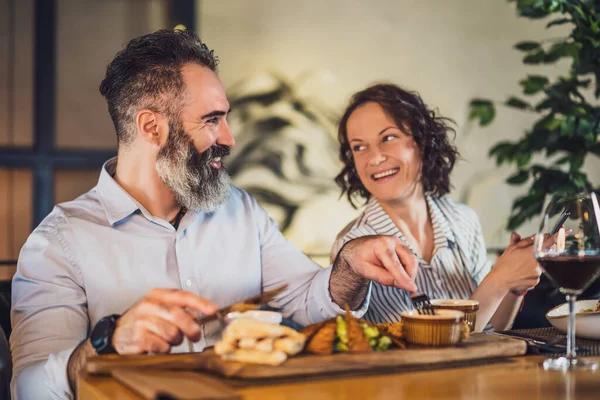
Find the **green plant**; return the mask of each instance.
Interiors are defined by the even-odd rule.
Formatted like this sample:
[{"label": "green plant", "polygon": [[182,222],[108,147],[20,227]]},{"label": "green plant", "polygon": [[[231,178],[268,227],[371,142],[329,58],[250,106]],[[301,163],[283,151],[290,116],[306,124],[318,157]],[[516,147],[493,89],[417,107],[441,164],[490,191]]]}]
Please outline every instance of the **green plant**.
[{"label": "green plant", "polygon": [[[516,109],[529,111],[540,115],[532,127],[528,129],[520,140],[499,142],[488,153],[495,158],[498,165],[509,164],[517,170],[505,180],[512,185],[521,185],[531,182],[527,193],[515,199],[507,228],[515,229],[527,220],[541,213],[546,193],[575,193],[591,186],[587,174],[581,170],[587,155],[600,156],[600,144],[597,140],[600,120],[600,108],[598,101],[600,94],[600,0],[516,0],[517,13],[523,17],[537,19],[556,16],[547,23],[547,28],[559,25],[569,25],[573,28],[567,37],[543,42],[523,41],[516,44],[514,48],[525,53],[523,62],[530,65],[551,64],[561,59],[568,59],[570,63],[569,73],[552,81],[547,76],[531,74],[519,82],[525,96],[535,96],[535,103],[516,97],[510,97],[502,104]],[[481,126],[489,125],[496,115],[495,102],[485,99],[473,99],[470,104],[470,119],[477,119]],[[532,155],[545,153],[545,163],[532,163]]]}]

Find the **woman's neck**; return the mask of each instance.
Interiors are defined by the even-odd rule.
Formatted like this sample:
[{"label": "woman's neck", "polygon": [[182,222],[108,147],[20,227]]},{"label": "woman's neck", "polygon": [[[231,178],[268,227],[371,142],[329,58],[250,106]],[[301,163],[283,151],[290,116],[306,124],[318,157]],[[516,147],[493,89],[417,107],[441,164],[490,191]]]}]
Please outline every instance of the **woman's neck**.
[{"label": "woman's neck", "polygon": [[432,256],[433,248],[433,229],[429,213],[428,206],[425,195],[422,191],[416,191],[406,198],[388,202],[379,201],[381,206],[402,233],[418,255],[429,262]]}]

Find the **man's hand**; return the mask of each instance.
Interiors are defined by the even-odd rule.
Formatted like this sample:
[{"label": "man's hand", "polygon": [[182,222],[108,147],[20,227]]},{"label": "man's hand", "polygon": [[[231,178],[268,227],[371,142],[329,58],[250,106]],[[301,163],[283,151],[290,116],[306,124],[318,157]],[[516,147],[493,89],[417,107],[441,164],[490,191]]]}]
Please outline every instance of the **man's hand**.
[{"label": "man's hand", "polygon": [[397,236],[365,236],[349,242],[342,250],[340,256],[349,264],[353,271],[367,279],[372,280],[387,286],[392,286],[412,292],[417,290],[414,280],[418,269],[418,264],[416,258]]},{"label": "man's hand", "polygon": [[495,280],[498,284],[516,295],[521,295],[535,287],[539,282],[540,276],[542,271],[534,257],[533,250],[534,236],[522,239],[517,233],[512,233],[510,240],[510,244],[504,252],[498,259],[495,265],[490,272],[491,278]]},{"label": "man's hand", "polygon": [[206,315],[213,315],[217,309],[215,304],[189,292],[175,289],[154,289],[118,319],[112,341],[113,346],[119,354],[166,353],[170,351],[171,347],[180,344],[185,336],[194,342],[199,340],[201,335],[201,327],[194,321],[195,315],[189,311],[196,311]]},{"label": "man's hand", "polygon": [[373,280],[387,286],[393,286],[413,292],[417,290],[414,280],[418,269],[418,264],[416,258],[397,236],[364,236],[348,242],[340,251],[334,264],[331,276],[329,289],[333,300],[343,308],[347,303],[352,309],[358,308],[364,299],[369,281]]}]

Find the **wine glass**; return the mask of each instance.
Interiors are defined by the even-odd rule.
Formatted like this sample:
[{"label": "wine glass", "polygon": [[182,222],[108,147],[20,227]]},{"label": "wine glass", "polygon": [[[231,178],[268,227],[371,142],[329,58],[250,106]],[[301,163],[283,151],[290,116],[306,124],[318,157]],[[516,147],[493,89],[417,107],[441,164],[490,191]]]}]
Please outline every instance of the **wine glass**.
[{"label": "wine glass", "polygon": [[550,281],[565,295],[569,305],[567,344],[567,352],[565,357],[545,360],[543,365],[545,370],[595,370],[599,367],[597,363],[577,358],[575,343],[575,303],[577,298],[600,274],[600,211],[597,193],[591,192],[585,192],[573,195],[557,194],[551,196],[547,204],[534,245],[534,255]]}]

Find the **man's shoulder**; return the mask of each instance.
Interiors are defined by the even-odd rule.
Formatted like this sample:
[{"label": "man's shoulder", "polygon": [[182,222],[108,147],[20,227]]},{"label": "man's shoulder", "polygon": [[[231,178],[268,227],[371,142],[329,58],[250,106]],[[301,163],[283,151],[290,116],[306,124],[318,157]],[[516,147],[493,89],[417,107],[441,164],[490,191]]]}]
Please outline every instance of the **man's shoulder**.
[{"label": "man's shoulder", "polygon": [[108,223],[104,210],[95,187],[89,191],[73,200],[57,204],[38,226],[36,229],[41,230],[59,230],[64,228],[71,222],[77,220],[104,224]]}]

